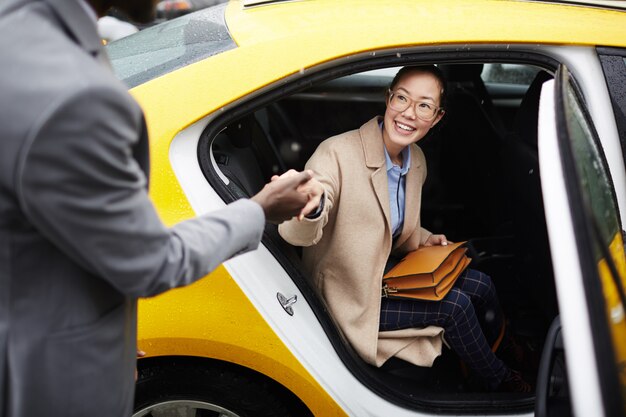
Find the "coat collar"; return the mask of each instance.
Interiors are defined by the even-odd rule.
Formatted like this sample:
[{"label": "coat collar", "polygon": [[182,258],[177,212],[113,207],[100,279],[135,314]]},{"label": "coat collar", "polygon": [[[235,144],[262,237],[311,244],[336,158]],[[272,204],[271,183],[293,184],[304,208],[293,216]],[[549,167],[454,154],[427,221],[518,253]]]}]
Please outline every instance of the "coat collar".
[{"label": "coat collar", "polygon": [[361,139],[364,153],[366,166],[369,168],[381,168],[385,163],[384,147],[381,129],[380,129],[379,124],[381,120],[381,116],[377,116],[366,123],[359,129]]},{"label": "coat collar", "polygon": [[54,11],[57,18],[61,23],[67,34],[83,49],[94,57],[98,57],[104,53],[104,49],[100,38],[97,31],[97,26],[84,8],[79,2],[81,0],[43,0]]}]

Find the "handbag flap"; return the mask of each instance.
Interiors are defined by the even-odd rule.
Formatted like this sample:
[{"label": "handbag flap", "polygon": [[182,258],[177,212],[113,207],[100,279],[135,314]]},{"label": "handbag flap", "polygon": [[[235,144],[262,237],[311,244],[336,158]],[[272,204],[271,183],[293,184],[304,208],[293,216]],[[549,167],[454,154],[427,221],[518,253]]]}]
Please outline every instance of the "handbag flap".
[{"label": "handbag flap", "polygon": [[386,296],[391,298],[410,299],[415,299],[433,301],[438,301],[444,298],[453,286],[459,276],[471,262],[471,259],[465,256],[463,256],[452,271],[440,281],[438,285],[427,287],[406,289],[398,288],[388,288]]},{"label": "handbag flap", "polygon": [[385,282],[391,285],[390,281],[396,278],[413,276],[422,283],[418,286],[426,286],[429,280],[431,284],[436,284],[455,268],[464,255],[467,249],[462,246],[467,242],[458,242],[445,246],[439,245],[435,246],[423,247],[409,253],[383,277]]}]

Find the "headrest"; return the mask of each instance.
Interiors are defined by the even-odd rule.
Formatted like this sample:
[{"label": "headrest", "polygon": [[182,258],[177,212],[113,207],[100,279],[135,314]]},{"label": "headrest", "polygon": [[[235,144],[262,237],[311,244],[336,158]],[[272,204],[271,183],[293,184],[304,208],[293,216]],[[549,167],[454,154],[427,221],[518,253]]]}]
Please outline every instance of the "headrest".
[{"label": "headrest", "polygon": [[515,120],[515,128],[523,141],[534,148],[537,148],[537,135],[538,113],[541,89],[544,83],[548,80],[553,79],[552,75],[545,71],[538,72],[523,98]]}]

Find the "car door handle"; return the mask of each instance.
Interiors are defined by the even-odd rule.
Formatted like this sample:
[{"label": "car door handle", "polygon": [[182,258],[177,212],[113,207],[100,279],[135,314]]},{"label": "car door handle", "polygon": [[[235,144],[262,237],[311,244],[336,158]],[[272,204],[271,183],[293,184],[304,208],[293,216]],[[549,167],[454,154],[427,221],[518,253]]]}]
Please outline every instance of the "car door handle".
[{"label": "car door handle", "polygon": [[277,298],[282,308],[291,316],[295,315],[292,307],[297,301],[297,295],[293,295],[293,296],[289,298],[285,297],[282,293],[278,292],[277,294]]}]

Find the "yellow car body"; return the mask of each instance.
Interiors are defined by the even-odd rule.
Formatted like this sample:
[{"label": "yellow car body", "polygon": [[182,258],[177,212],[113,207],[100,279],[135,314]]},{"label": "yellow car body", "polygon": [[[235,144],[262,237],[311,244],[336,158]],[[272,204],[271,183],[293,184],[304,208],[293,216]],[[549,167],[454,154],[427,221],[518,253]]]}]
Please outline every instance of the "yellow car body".
[{"label": "yellow car body", "polygon": [[[225,21],[236,47],[152,79],[131,89],[131,93],[144,109],[149,131],[151,151],[150,195],[163,221],[170,226],[196,214],[171,165],[171,144],[178,134],[204,118],[227,111],[238,103],[287,81],[356,57],[375,56],[383,51],[395,51],[399,59],[406,50],[423,47],[435,50],[439,47],[469,49],[468,45],[496,45],[499,50],[507,50],[512,44],[626,48],[626,12],[606,8],[524,1],[484,0],[463,1],[453,0],[426,1],[406,0],[307,0],[251,5],[234,0],[225,7]],[[348,416],[341,401],[329,394],[328,390],[293,353],[222,266],[208,276],[185,288],[176,289],[150,299],[141,300],[139,306],[138,346],[150,357],[180,356],[211,359],[239,365],[262,374],[281,385],[300,399],[314,416]]]}]

